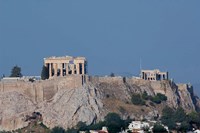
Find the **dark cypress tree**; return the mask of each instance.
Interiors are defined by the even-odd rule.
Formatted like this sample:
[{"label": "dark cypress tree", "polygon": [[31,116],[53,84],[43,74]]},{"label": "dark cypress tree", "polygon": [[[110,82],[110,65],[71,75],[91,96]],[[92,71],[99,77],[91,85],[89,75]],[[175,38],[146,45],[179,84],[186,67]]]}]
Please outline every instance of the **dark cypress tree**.
[{"label": "dark cypress tree", "polygon": [[10,77],[22,77],[21,70],[21,68],[16,65],[17,66],[15,66],[12,68]]},{"label": "dark cypress tree", "polygon": [[45,66],[43,66],[42,69],[41,75],[41,79],[44,80],[49,78],[49,71],[47,67]]}]

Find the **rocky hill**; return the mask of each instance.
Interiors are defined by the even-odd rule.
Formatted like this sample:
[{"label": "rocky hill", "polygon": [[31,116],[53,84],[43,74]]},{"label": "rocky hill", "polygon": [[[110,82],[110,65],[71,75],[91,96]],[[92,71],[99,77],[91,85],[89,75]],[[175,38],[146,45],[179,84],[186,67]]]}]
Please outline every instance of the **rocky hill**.
[{"label": "rocky hill", "polygon": [[[0,130],[14,130],[25,127],[30,123],[26,118],[34,112],[39,112],[42,116],[42,121],[47,127],[51,128],[58,126],[65,128],[73,127],[80,121],[86,122],[87,124],[91,124],[103,119],[108,112],[115,112],[121,115],[124,119],[128,117],[138,119],[152,119],[161,115],[161,109],[167,105],[174,108],[181,107],[185,109],[188,112],[199,109],[200,102],[198,98],[194,95],[192,86],[185,84],[178,84],[168,81],[145,81],[140,79],[117,77],[95,77],[70,76],[66,77],[62,77],[43,81],[30,82],[24,81],[0,81]],[[167,101],[160,104],[153,104],[148,100],[144,106],[133,105],[131,102],[131,95],[137,93],[142,95],[145,91],[148,95],[155,96],[158,92],[167,96]]]}]

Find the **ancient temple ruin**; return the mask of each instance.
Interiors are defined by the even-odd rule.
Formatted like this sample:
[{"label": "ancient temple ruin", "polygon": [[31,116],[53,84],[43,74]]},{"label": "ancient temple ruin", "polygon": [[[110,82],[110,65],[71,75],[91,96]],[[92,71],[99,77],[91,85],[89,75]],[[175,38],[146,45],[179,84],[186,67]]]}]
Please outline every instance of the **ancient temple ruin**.
[{"label": "ancient temple ruin", "polygon": [[141,79],[153,81],[168,80],[168,72],[161,72],[160,70],[156,69],[154,70],[141,70]]},{"label": "ancient temple ruin", "polygon": [[85,57],[74,57],[70,56],[58,57],[53,56],[53,57],[44,58],[44,65],[48,68],[49,72],[49,78],[59,76],[64,76],[72,74],[83,75],[87,74],[87,61]]}]

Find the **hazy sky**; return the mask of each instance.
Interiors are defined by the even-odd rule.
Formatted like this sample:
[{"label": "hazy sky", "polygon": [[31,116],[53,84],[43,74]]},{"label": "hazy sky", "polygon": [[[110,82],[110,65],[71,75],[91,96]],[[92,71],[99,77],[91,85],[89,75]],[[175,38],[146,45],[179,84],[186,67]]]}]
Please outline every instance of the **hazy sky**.
[{"label": "hazy sky", "polygon": [[127,74],[138,75],[140,68],[140,58],[142,61],[142,69],[152,69],[157,68],[163,71],[169,71],[170,78],[174,78],[176,82],[190,82],[194,84],[200,83],[200,51],[200,0],[109,0],[0,0],[0,75],[4,74],[8,76],[12,67],[17,64],[22,68],[23,75],[40,75],[44,57],[53,56],[62,56],[66,55],[79,56],[87,56],[89,68],[89,74],[94,75],[106,75],[112,72],[120,74]]}]

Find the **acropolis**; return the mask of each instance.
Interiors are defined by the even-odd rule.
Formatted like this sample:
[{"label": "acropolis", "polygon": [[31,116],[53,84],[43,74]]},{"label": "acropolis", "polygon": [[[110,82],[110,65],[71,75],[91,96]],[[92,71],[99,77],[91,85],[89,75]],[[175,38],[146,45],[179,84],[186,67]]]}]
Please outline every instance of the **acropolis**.
[{"label": "acropolis", "polygon": [[44,65],[48,68],[49,72],[49,78],[53,77],[62,76],[77,74],[78,75],[83,75],[87,74],[87,61],[85,57],[74,57],[70,56],[58,57],[53,56],[53,57],[44,58]]}]

